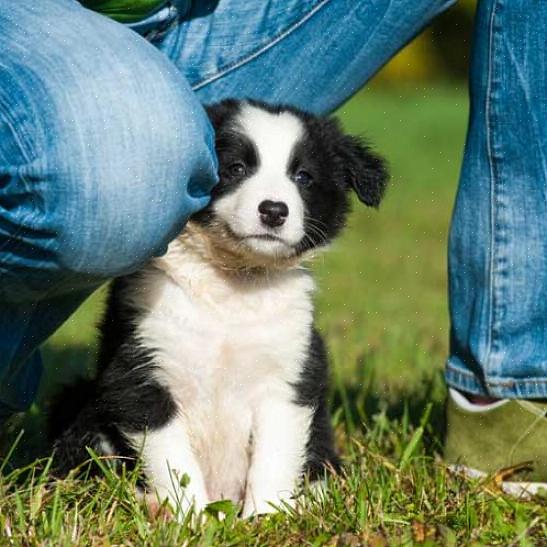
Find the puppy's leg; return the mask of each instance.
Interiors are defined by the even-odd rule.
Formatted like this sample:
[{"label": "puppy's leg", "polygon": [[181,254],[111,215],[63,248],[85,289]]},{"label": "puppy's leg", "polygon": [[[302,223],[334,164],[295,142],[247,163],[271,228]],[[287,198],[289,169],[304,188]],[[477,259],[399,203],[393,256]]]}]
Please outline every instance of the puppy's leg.
[{"label": "puppy's leg", "polygon": [[167,498],[174,508],[179,510],[182,517],[192,506],[198,511],[202,510],[209,501],[207,495],[204,478],[199,464],[191,446],[185,424],[178,418],[174,418],[169,423],[162,427],[138,436],[132,436],[133,444],[137,450],[141,449],[146,476],[150,487],[157,495],[160,502]]},{"label": "puppy's leg", "polygon": [[292,504],[291,498],[303,472],[306,461],[306,446],[309,438],[310,426],[313,411],[310,407],[298,405],[288,399],[270,397],[263,400],[257,410],[253,427],[253,442],[251,464],[248,474],[243,516],[247,517],[256,513],[261,514],[275,511],[271,504],[279,505],[283,502]]}]

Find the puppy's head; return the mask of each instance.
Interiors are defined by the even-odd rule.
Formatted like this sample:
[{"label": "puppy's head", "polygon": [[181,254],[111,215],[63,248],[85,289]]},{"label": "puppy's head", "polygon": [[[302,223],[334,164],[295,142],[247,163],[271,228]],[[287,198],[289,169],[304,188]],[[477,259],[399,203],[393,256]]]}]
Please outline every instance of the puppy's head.
[{"label": "puppy's head", "polygon": [[252,101],[228,100],[207,108],[215,129],[220,181],[213,190],[210,205],[191,219],[219,245],[240,257],[242,262],[250,267],[291,264],[308,251],[331,241],[343,227],[349,206],[349,196],[353,191],[365,205],[377,207],[383,196],[388,176],[383,161],[356,137],[344,135],[335,119],[319,117],[285,106],[272,106]]}]

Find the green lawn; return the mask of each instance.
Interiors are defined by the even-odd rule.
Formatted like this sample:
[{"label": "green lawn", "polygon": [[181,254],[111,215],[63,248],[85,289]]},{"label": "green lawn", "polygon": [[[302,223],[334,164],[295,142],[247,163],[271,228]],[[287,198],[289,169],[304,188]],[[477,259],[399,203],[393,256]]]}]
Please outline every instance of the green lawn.
[{"label": "green lawn", "polygon": [[[204,545],[381,545],[421,543],[453,545],[468,544],[547,545],[547,512],[541,502],[518,502],[500,495],[492,483],[469,482],[448,474],[439,456],[442,445],[443,364],[447,352],[446,239],[464,140],[467,114],[466,91],[452,88],[387,90],[377,88],[358,95],[339,112],[349,131],[366,136],[389,160],[393,177],[391,187],[380,211],[371,211],[356,203],[349,227],[341,240],[314,265],[318,284],[318,322],[330,348],[333,380],[333,408],[339,444],[346,461],[346,474],[330,480],[325,497],[308,495],[296,511],[247,521],[236,519],[233,508],[224,507],[228,517],[221,523],[212,507],[209,518],[199,525],[151,519],[132,494],[133,476],[115,476],[107,469],[104,480],[52,481],[43,470],[44,462],[4,473],[0,481],[0,544],[12,544],[179,545],[184,543]],[[46,372],[39,400],[45,400],[56,385],[92,366],[95,347],[95,327],[105,290],[92,297],[45,346]],[[25,432],[16,450],[15,461],[21,462],[35,454],[48,455],[42,441],[39,410],[36,406],[24,419]]]}]

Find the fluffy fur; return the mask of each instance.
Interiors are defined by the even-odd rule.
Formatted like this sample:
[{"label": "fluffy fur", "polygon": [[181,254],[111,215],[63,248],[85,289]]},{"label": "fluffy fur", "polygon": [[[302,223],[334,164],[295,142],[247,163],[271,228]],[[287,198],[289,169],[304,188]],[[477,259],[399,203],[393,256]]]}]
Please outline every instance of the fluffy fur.
[{"label": "fluffy fur", "polygon": [[243,505],[243,515],[271,511],[272,503],[289,502],[304,473],[316,480],[329,468],[338,468],[327,403],[328,369],[325,347],[314,325],[312,297],[314,282],[302,263],[311,254],[331,241],[344,225],[351,189],[368,206],[378,206],[388,178],[382,161],[355,137],[344,135],[334,119],[317,117],[285,106],[271,106],[251,101],[225,101],[207,109],[215,129],[220,181],[207,208],[194,216],[164,256],[153,260],[136,273],[114,280],[101,327],[101,347],[96,378],[60,397],[53,416],[56,467],[63,474],[88,458],[87,446],[100,455],[126,457],[128,464],[142,456],[145,488],[184,510],[225,497]]}]

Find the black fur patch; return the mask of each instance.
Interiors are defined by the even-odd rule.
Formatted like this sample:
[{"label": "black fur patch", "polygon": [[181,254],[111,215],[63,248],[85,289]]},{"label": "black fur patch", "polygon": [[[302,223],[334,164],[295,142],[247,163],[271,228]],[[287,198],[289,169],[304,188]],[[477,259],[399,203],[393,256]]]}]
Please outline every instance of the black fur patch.
[{"label": "black fur patch", "polygon": [[176,411],[170,392],[152,379],[152,370],[156,365],[150,348],[145,347],[135,334],[135,326],[140,320],[139,315],[125,299],[139,273],[117,279],[112,283],[104,316],[100,326],[101,341],[96,378],[64,389],[56,398],[50,411],[50,431],[55,441],[54,471],[62,475],[90,458],[85,447],[90,447],[99,455],[105,455],[101,443],[106,440],[123,459],[132,467],[137,455],[122,433],[146,432],[160,427],[168,422]]},{"label": "black fur patch", "polygon": [[311,406],[315,409],[312,421],[309,441],[307,447],[307,454],[306,471],[311,480],[319,479],[323,476],[327,468],[337,471],[340,467],[340,461],[334,447],[334,440],[328,402],[328,358],[324,343],[321,336],[317,330],[313,328],[307,359],[301,374],[300,380],[296,386],[296,403],[305,406]]}]

